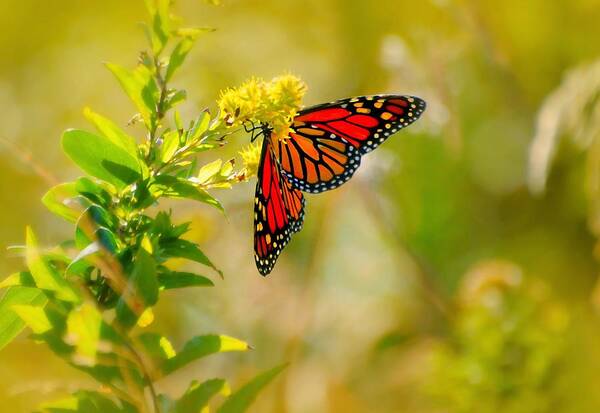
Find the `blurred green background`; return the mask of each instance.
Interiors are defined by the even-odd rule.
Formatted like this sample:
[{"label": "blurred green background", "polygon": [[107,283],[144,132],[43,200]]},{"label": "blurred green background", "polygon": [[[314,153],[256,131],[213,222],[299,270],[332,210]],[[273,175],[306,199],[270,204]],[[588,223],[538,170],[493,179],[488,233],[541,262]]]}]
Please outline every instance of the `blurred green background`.
[{"label": "blurred green background", "polygon": [[[421,120],[366,157],[356,177],[341,189],[309,198],[305,229],[296,235],[269,278],[259,277],[253,263],[251,210],[254,182],[216,193],[229,213],[226,218],[197,203],[174,204],[175,217],[194,219],[193,236],[226,274],[215,288],[166,293],[154,325],[179,344],[196,333],[221,332],[248,340],[255,351],[196,363],[159,385],[162,391],[175,393],[189,380],[221,376],[238,385],[258,371],[287,360],[292,365],[258,400],[254,412],[318,413],[323,412],[600,412],[600,289],[597,285],[600,224],[600,0],[425,0],[419,1],[389,0],[225,0],[217,7],[198,0],[177,0],[177,11],[188,23],[213,26],[219,30],[202,38],[176,80],[191,96],[183,112],[188,118],[206,106],[213,107],[219,91],[255,75],[269,78],[290,70],[309,84],[306,105],[354,95],[391,92],[420,95],[430,105]],[[134,110],[101,62],[110,61],[132,66],[144,41],[138,22],[145,20],[143,1],[92,0],[80,1],[2,0],[0,6],[0,248],[23,242],[25,225],[31,224],[49,246],[69,236],[72,229],[46,212],[38,200],[51,184],[74,177],[79,173],[60,151],[59,136],[66,127],[87,127],[80,112],[87,105],[125,125]],[[93,383],[23,335],[0,353],[0,411],[31,412],[37,403]],[[0,273],[8,274],[22,267],[22,260],[9,251],[0,255]],[[222,157],[234,156],[248,138],[239,134],[222,151]]]}]

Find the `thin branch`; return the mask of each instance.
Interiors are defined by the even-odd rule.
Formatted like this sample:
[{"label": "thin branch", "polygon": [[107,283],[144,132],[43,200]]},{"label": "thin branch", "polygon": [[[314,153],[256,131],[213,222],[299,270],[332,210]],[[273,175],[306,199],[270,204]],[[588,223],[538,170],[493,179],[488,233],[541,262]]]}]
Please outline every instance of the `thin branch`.
[{"label": "thin branch", "polygon": [[33,155],[28,151],[22,148],[16,144],[4,138],[0,138],[0,142],[20,160],[24,164],[31,168],[33,172],[45,181],[48,185],[52,186],[56,185],[59,181],[53,173],[35,161]]},{"label": "thin branch", "polygon": [[126,346],[131,352],[134,356],[148,384],[148,386],[152,399],[155,413],[161,413],[160,403],[158,399],[158,395],[155,388],[153,384],[153,380],[141,356],[135,348],[133,344],[126,342]]},{"label": "thin branch", "polygon": [[[153,60],[155,68],[155,80],[158,85],[160,89],[160,95],[159,100],[156,107],[155,118],[153,119],[152,126],[150,131],[149,136],[150,149],[153,147],[157,139],[157,133],[159,126],[165,115],[164,108],[168,91],[167,84],[162,74],[162,69],[160,63],[160,56],[154,56]],[[153,151],[149,150],[148,155]]]}]

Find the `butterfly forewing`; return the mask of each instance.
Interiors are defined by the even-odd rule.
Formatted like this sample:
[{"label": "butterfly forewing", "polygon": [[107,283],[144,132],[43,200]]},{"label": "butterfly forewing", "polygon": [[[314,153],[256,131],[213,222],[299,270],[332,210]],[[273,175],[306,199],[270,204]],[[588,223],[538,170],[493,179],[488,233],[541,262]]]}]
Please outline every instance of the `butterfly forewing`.
[{"label": "butterfly forewing", "polygon": [[291,234],[301,230],[304,216],[304,199],[301,191],[295,188],[291,184],[280,172],[279,165],[275,160],[273,151],[269,139],[265,139],[263,144],[261,165],[258,172],[258,180],[256,188],[254,204],[254,230],[255,234],[254,239],[255,259],[258,270],[263,276],[270,273],[279,255],[290,239]]},{"label": "butterfly forewing", "polygon": [[273,143],[274,151],[284,174],[296,188],[309,192],[321,192],[336,188],[351,178],[360,164],[360,157],[377,147],[390,136],[419,118],[426,106],[423,100],[414,96],[392,95],[379,95],[350,98],[301,110],[294,120],[293,131],[287,139]]}]

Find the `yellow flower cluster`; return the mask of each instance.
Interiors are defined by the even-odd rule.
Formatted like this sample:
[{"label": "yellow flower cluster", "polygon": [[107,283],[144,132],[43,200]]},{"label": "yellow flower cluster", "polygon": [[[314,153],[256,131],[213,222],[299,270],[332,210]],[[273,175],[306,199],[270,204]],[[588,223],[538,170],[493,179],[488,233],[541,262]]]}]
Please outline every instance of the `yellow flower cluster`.
[{"label": "yellow flower cluster", "polygon": [[257,175],[259,165],[261,156],[262,148],[260,142],[255,142],[250,144],[239,152],[242,158],[244,167],[244,179],[249,179],[249,178]]},{"label": "yellow flower cluster", "polygon": [[252,121],[256,123],[267,123],[278,137],[284,137],[288,135],[292,120],[301,106],[303,97],[307,89],[306,84],[296,76],[287,74],[275,78],[267,82],[259,78],[252,78],[237,88],[230,88],[222,92],[218,102],[222,118],[228,126],[240,126],[247,121]]}]

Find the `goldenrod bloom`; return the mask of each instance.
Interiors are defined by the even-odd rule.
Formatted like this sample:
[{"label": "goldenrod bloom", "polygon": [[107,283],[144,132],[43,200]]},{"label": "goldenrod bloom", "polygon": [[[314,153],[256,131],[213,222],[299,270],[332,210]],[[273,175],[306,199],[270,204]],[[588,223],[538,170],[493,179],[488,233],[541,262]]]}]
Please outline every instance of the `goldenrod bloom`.
[{"label": "goldenrod bloom", "polygon": [[244,122],[249,121],[268,124],[273,130],[277,137],[287,136],[292,121],[302,104],[302,100],[307,88],[305,83],[296,76],[287,74],[275,78],[268,82],[258,78],[252,78],[237,88],[230,88],[222,92],[218,103],[222,117],[228,126],[241,126]]}]

